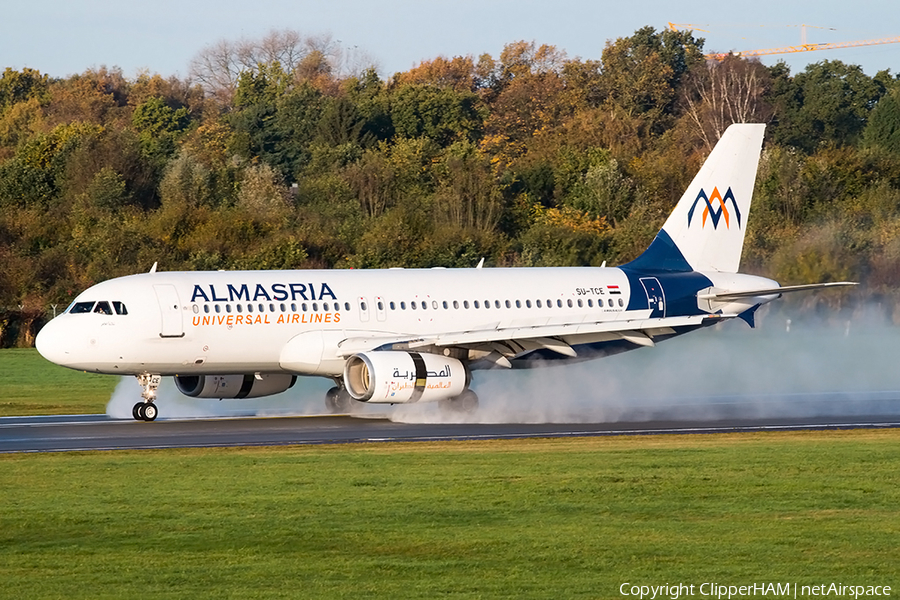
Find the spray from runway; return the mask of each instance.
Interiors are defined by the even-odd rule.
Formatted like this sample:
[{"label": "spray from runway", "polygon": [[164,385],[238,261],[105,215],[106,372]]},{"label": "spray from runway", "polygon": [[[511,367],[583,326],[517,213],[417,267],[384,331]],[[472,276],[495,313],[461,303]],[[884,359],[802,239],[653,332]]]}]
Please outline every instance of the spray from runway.
[{"label": "spray from runway", "polygon": [[476,372],[474,387],[481,401],[479,410],[471,415],[444,415],[433,405],[399,406],[391,418],[404,422],[465,422],[492,423],[698,421],[868,415],[900,415],[900,374],[895,365],[900,353],[900,331],[874,311],[856,313],[852,319],[802,317],[779,311],[760,312],[757,329],[750,329],[742,321],[734,320],[644,349],[589,362],[524,371],[496,370]]},{"label": "spray from runway", "polygon": [[[900,353],[900,330],[886,321],[877,310],[859,311],[849,319],[799,317],[779,310],[760,311],[756,330],[737,319],[644,349],[589,362],[528,370],[476,371],[474,388],[480,399],[480,408],[472,414],[446,414],[434,403],[395,406],[355,404],[354,412],[362,416],[386,416],[400,422],[536,423],[671,421],[867,415],[900,415],[900,374],[895,365]],[[246,400],[191,399],[178,392],[171,378],[164,378],[157,396],[161,419],[178,418],[323,414],[325,391],[334,384],[328,379],[299,377],[294,388],[276,396]],[[131,418],[132,405],[140,398],[140,388],[132,377],[122,379],[108,404],[107,413],[116,418]]]}]

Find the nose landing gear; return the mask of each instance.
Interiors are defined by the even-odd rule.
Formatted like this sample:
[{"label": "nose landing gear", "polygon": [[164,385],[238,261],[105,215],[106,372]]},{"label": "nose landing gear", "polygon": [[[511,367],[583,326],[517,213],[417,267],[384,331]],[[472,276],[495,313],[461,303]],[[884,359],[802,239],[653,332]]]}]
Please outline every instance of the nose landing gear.
[{"label": "nose landing gear", "polygon": [[158,415],[158,409],[154,403],[157,389],[160,385],[161,379],[161,375],[143,374],[136,377],[143,390],[141,395],[144,401],[136,403],[133,407],[132,414],[135,420],[154,421]]}]

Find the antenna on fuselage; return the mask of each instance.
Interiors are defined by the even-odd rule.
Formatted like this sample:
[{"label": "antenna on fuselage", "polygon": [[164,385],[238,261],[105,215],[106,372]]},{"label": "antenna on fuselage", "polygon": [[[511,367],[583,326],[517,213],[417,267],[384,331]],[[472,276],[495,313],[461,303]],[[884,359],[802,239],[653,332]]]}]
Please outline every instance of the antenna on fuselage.
[{"label": "antenna on fuselage", "polygon": [[155,273],[157,269],[158,263],[159,262],[154,262],[149,272],[151,274]]},{"label": "antenna on fuselage", "polygon": [[481,269],[482,268],[486,258],[482,257],[478,264],[475,268],[477,269]]}]

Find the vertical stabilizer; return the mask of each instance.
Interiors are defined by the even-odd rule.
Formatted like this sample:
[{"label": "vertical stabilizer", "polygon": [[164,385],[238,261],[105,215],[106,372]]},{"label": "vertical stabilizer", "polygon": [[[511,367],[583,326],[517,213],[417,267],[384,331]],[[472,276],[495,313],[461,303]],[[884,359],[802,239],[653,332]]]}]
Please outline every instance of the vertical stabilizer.
[{"label": "vertical stabilizer", "polygon": [[647,251],[627,266],[640,270],[703,271],[737,272],[739,266],[765,127],[765,124],[734,124],[729,126],[693,180]]}]

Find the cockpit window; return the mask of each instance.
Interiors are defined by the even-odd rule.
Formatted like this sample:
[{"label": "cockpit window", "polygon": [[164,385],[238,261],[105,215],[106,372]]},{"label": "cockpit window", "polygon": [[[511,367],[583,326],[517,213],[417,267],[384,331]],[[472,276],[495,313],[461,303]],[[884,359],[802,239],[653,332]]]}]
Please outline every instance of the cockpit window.
[{"label": "cockpit window", "polygon": [[73,303],[67,312],[71,314],[77,314],[92,313],[104,315],[128,315],[127,307],[121,301],[101,301],[97,302],[91,301],[89,302],[79,302]]},{"label": "cockpit window", "polygon": [[105,301],[101,301],[96,304],[93,312],[95,313],[107,315],[113,315],[112,310],[109,304],[109,302]]},{"label": "cockpit window", "polygon": [[69,312],[72,314],[87,313],[91,312],[94,306],[95,302],[91,301],[92,302],[78,302],[73,304]]}]

